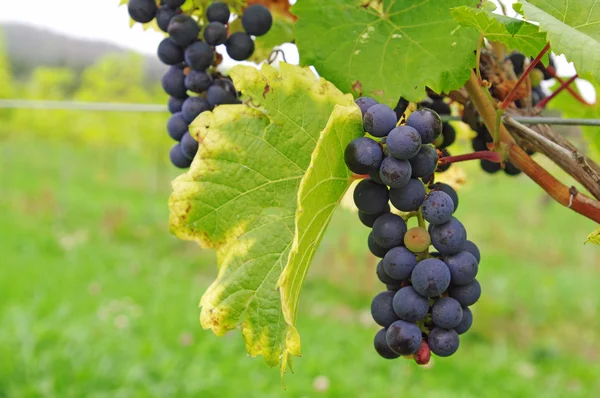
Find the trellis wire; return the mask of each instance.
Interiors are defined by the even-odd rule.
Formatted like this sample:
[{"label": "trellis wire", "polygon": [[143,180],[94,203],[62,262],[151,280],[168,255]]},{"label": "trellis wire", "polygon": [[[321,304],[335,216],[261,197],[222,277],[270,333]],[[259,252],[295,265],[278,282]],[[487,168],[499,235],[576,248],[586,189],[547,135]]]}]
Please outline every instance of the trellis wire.
[{"label": "trellis wire", "polygon": [[[159,113],[168,112],[167,106],[159,104],[110,103],[96,102],[64,101],[34,100],[12,99],[0,99],[0,108],[9,109],[35,109],[58,110],[94,111],[101,112],[128,112],[151,113]],[[600,126],[600,119],[570,118],[512,116],[512,118],[520,123],[530,125],[539,124],[574,126]],[[462,121],[459,116],[442,115],[441,117],[444,122],[451,121]]]}]

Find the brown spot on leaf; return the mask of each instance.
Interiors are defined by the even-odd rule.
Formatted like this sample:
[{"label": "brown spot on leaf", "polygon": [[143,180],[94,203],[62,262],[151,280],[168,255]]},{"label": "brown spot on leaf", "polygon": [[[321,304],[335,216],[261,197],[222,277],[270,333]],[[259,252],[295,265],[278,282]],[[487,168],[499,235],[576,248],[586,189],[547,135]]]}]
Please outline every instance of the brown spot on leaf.
[{"label": "brown spot on leaf", "polygon": [[363,94],[363,92],[362,83],[358,80],[354,82],[351,87],[352,91],[353,91],[357,92],[358,96],[362,96]]},{"label": "brown spot on leaf", "polygon": [[270,86],[268,85],[269,84],[265,85],[265,87],[263,91],[263,98],[267,99],[266,98],[266,96],[271,90]]}]

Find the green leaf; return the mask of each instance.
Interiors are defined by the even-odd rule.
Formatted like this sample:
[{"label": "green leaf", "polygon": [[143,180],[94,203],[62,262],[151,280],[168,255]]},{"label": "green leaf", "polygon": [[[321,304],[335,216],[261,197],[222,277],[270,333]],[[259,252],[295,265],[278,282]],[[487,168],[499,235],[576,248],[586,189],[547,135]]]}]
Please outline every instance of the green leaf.
[{"label": "green leaf", "polygon": [[539,22],[541,31],[547,32],[548,41],[552,47],[552,51],[558,54],[565,54],[568,59],[574,63],[580,75],[590,74],[596,81],[600,83],[600,7],[595,7],[598,0],[574,0],[570,1],[558,0],[521,0],[519,4],[515,4],[514,8],[528,19],[534,21]]},{"label": "green leaf", "polygon": [[[586,106],[578,101],[565,89],[560,93],[547,104],[548,109],[561,112],[563,117],[568,118],[577,118],[600,119],[600,105],[597,100],[600,99],[600,86],[591,82],[596,93],[597,97],[596,103]],[[597,155],[600,152],[600,135],[598,132],[599,128],[596,126],[580,126],[584,136],[592,145]],[[577,91],[577,87],[574,83],[570,85],[573,90]],[[561,85],[557,83],[553,88],[554,91]]]},{"label": "green leaf", "polygon": [[387,104],[395,105],[401,96],[413,101],[419,101],[424,95],[426,86],[437,92],[446,92],[460,88],[469,77],[475,62],[475,51],[479,35],[475,31],[460,26],[450,15],[450,8],[465,5],[475,5],[479,1],[467,0],[429,0],[414,2],[384,0],[380,10],[362,5],[357,0],[300,0],[291,9],[298,17],[296,28],[296,41],[303,64],[314,65],[318,72],[342,90],[371,96]]},{"label": "green leaf", "polygon": [[[283,373],[292,355],[300,355],[300,340],[294,324],[300,285],[332,212],[349,185],[350,174],[343,164],[343,149],[349,141],[363,134],[360,111],[349,95],[345,95],[324,79],[319,79],[308,69],[281,63],[281,72],[266,64],[260,71],[251,67],[238,65],[230,71],[235,84],[257,109],[244,105],[223,105],[210,112],[204,112],[192,123],[191,131],[201,144],[190,171],[175,179],[170,203],[172,231],[181,238],[197,241],[201,246],[216,249],[219,269],[217,278],[202,297],[201,324],[219,336],[236,327],[241,327],[249,355],[263,355],[269,366],[280,365]],[[279,279],[285,268],[285,275],[300,275],[298,280]],[[282,310],[282,295],[285,303]]]},{"label": "green leaf", "polygon": [[589,234],[585,242],[583,243],[587,243],[589,242],[598,245],[600,245],[600,228],[598,228],[598,229]]},{"label": "green leaf", "polygon": [[539,27],[525,21],[496,14],[485,10],[464,6],[451,9],[451,13],[455,20],[463,26],[475,28],[489,40],[503,43],[510,49],[519,51],[527,56],[535,57],[542,51],[546,44],[546,34],[539,32]]}]

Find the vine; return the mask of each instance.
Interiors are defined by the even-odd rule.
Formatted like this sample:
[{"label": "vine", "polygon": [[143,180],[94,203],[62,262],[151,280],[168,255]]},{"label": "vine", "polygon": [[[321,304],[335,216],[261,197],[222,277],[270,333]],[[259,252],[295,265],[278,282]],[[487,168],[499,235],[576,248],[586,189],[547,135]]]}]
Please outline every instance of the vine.
[{"label": "vine", "polygon": [[[433,355],[450,356],[458,349],[459,335],[467,331],[473,320],[469,307],[477,301],[482,290],[476,279],[482,256],[455,215],[459,198],[453,187],[435,180],[455,162],[478,161],[484,171],[515,176],[523,173],[559,203],[600,224],[600,165],[548,125],[523,125],[512,117],[537,115],[546,108],[573,102],[564,113],[578,117],[600,115],[597,104],[587,104],[571,83],[582,77],[597,87],[600,80],[600,34],[590,27],[600,23],[599,17],[590,13],[585,23],[560,0],[520,0],[513,8],[520,16],[512,19],[489,3],[474,0],[410,1],[299,0],[290,9],[288,1],[130,0],[127,4],[132,19],[168,33],[157,54],[170,68],[162,82],[170,98],[169,134],[177,141],[170,153],[174,165],[190,169],[174,180],[170,204],[172,233],[217,251],[219,274],[202,298],[201,325],[219,335],[240,328],[250,355],[262,355],[269,366],[280,366],[282,373],[301,352],[300,334],[296,327],[300,292],[312,259],[334,211],[353,182],[359,180],[352,194],[362,223],[372,229],[368,244],[372,253],[382,259],[375,272],[388,289],[375,297],[371,308],[374,319],[382,328],[373,340],[378,354],[389,359],[407,355],[423,366]],[[457,115],[475,132],[472,142],[474,152],[450,155],[459,130],[439,117]],[[546,156],[581,184],[580,188],[563,184],[531,156]],[[298,46],[301,67],[275,61],[284,42],[293,42]],[[576,76],[557,78],[552,52],[565,55],[577,68]],[[226,53],[231,59],[262,62],[261,68],[238,65],[227,71],[221,66]],[[541,81],[554,78],[559,82],[551,94],[541,87]],[[593,147],[600,148],[599,137],[585,132]],[[593,9],[593,0],[580,0],[579,8]],[[598,243],[598,232],[592,232],[586,241]],[[408,229],[406,221],[416,217],[418,226]]]}]

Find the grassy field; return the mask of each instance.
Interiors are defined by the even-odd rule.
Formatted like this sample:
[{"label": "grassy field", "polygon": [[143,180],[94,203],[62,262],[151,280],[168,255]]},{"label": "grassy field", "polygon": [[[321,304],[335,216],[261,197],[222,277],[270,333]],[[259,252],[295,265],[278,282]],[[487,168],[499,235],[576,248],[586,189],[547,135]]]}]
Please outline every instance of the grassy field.
[{"label": "grassy field", "polygon": [[218,338],[199,327],[197,302],[216,273],[215,255],[169,235],[167,200],[176,171],[163,160],[168,148],[149,148],[144,156],[137,152],[28,138],[16,133],[0,142],[0,397],[446,397],[593,397],[600,389],[600,330],[598,282],[600,278],[600,248],[581,243],[596,225],[547,200],[541,190],[526,179],[479,175],[476,164],[466,166],[469,183],[461,190],[458,216],[468,228],[469,237],[480,245],[483,257],[479,273],[484,295],[474,309],[474,327],[462,338],[460,351],[450,359],[434,359],[426,369],[404,360],[384,361],[373,352],[372,338],[376,330],[367,311],[372,297],[380,288],[374,276],[375,261],[366,252],[367,230],[347,210],[339,210],[320,249],[303,290],[298,325],[303,345],[303,357],[294,360],[294,374],[286,374],[284,391],[277,369],[268,369],[261,358],[248,358],[239,332]]}]

